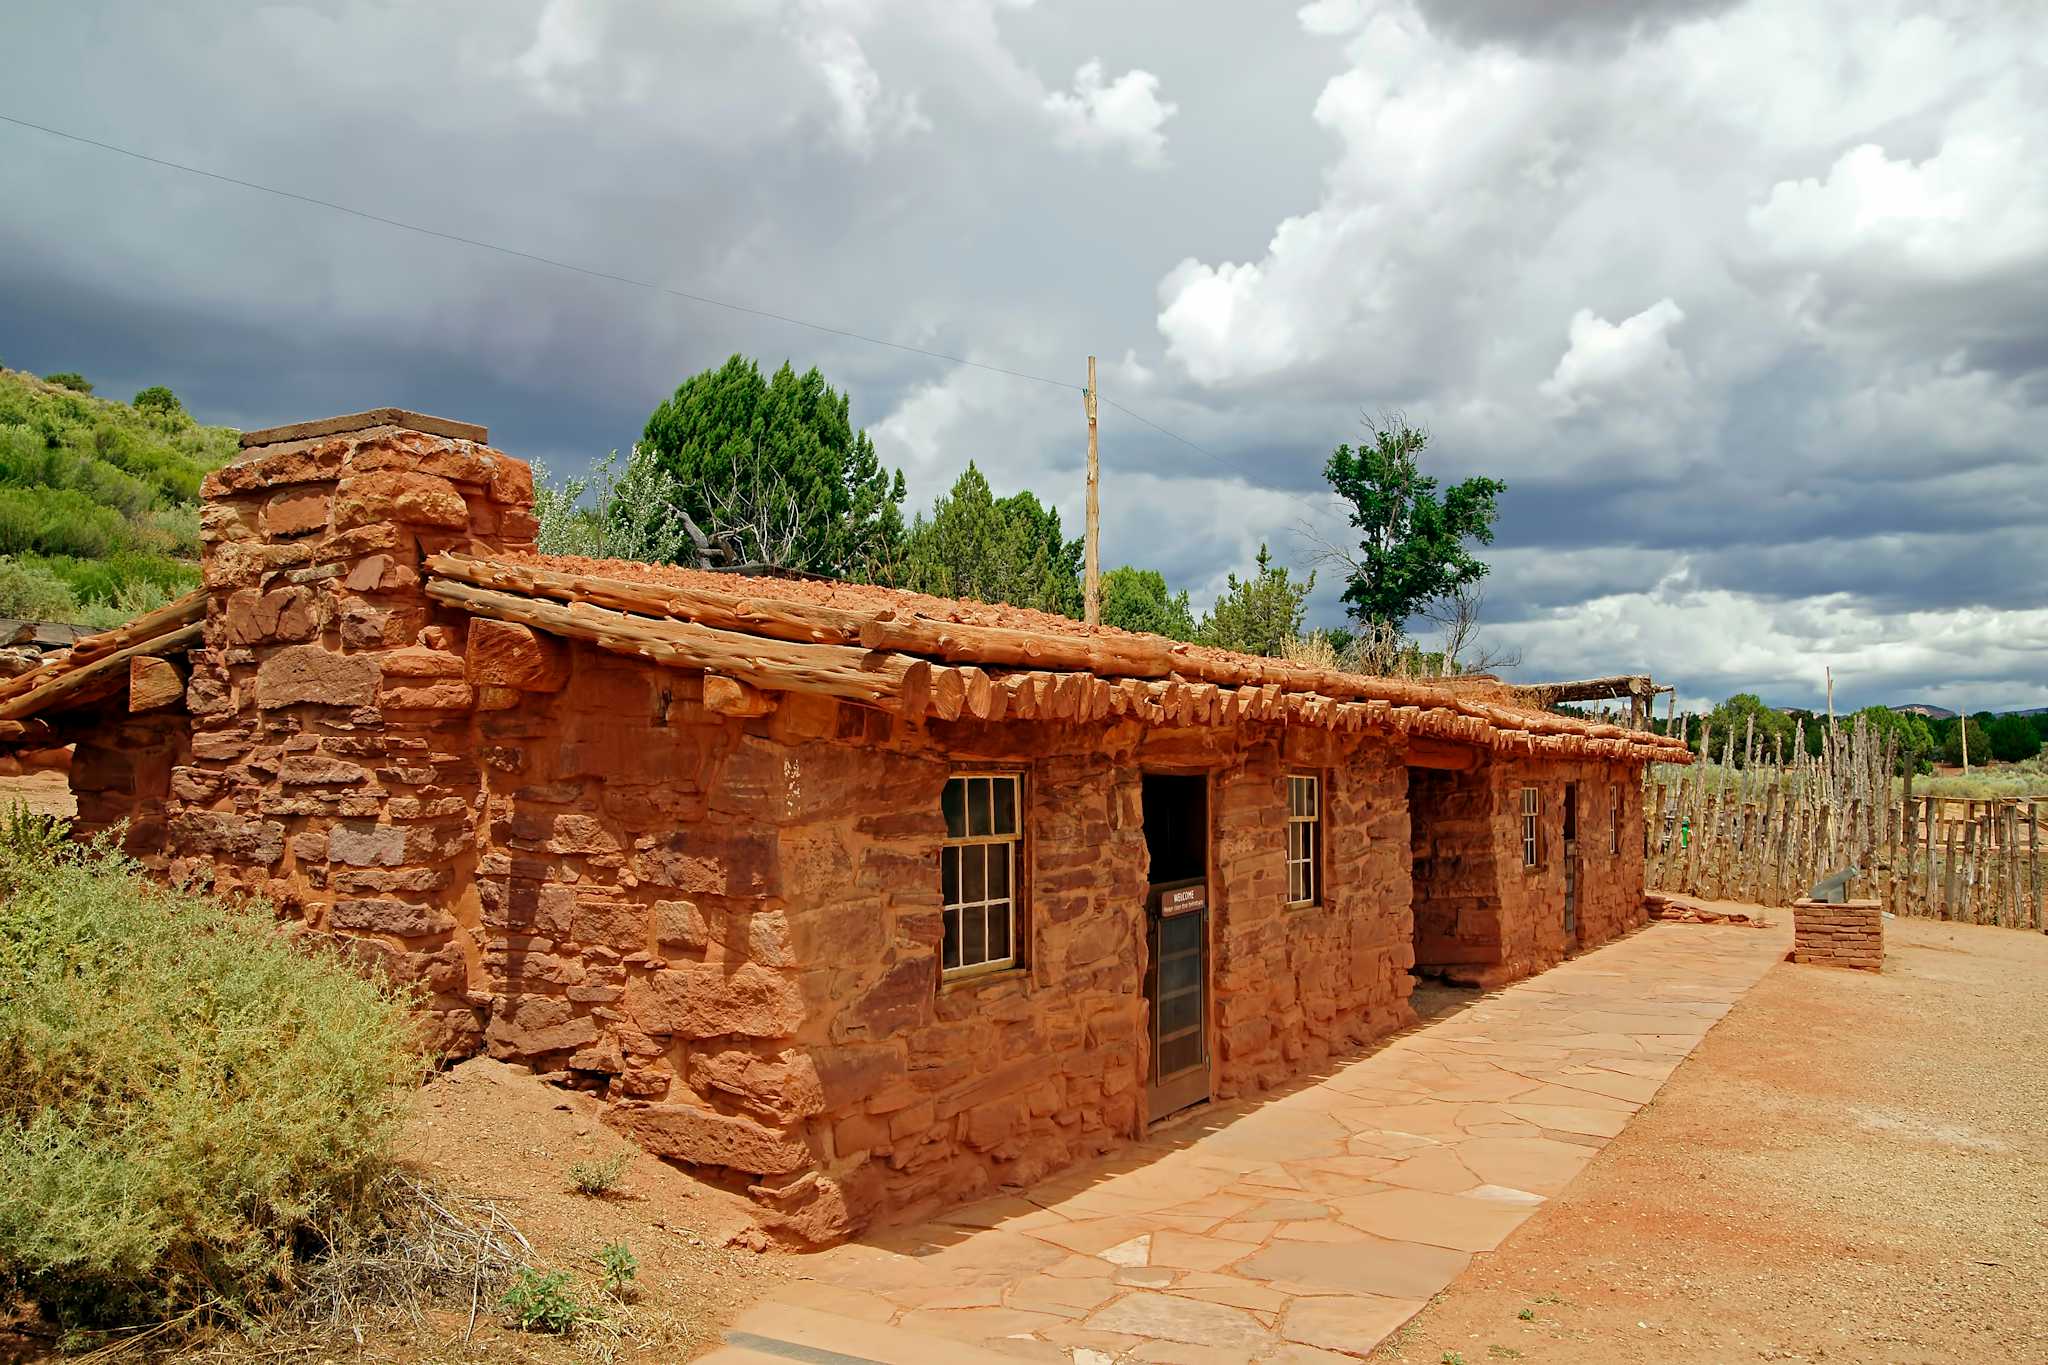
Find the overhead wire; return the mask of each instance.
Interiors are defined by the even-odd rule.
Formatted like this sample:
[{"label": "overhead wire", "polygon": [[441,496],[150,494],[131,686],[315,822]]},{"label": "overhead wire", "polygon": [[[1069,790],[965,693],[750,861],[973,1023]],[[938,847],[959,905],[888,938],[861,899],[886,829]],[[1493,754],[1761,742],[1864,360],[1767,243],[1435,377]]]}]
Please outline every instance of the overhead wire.
[{"label": "overhead wire", "polygon": [[[718,298],[388,216],[346,204],[181,162],[0,112],[0,122],[148,164],[345,215],[400,230],[603,281],[646,290],[677,299],[1043,385],[1085,394],[1085,386],[1011,367],[908,344],[743,303]],[[1228,459],[1115,400],[1098,394],[1099,401],[1200,455],[1234,477],[1243,477],[1242,471]],[[1314,513],[1321,511],[1295,493],[1282,494]]]},{"label": "overhead wire", "polygon": [[562,260],[484,240],[412,223],[341,203],[178,162],[2,113],[2,122],[162,167],[356,217],[378,224],[610,282],[654,291],[671,297],[918,355],[1078,392],[1085,386],[874,336],[754,306],[721,299]]}]

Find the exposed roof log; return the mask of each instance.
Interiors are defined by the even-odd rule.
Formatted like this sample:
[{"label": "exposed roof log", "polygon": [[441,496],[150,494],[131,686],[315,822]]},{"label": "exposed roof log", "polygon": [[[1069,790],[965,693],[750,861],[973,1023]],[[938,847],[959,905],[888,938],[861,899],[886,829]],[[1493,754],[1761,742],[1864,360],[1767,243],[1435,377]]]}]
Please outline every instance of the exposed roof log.
[{"label": "exposed roof log", "polygon": [[[853,655],[917,656],[933,663],[932,713],[944,719],[1097,719],[1113,714],[1134,714],[1178,724],[1273,718],[1330,725],[1351,723],[1343,706],[1365,703],[1428,709],[1433,731],[1462,743],[1487,744],[1492,732],[1617,743],[1633,761],[1688,761],[1683,745],[1655,734],[1464,696],[1438,683],[1372,677],[1188,645],[1161,637],[1121,632],[1063,634],[945,620],[900,609],[864,610],[553,570],[535,564],[442,553],[427,559],[429,573],[546,607],[548,598],[579,611],[605,609],[614,615],[665,618],[747,638],[821,647],[860,648]],[[980,692],[986,669],[1026,669],[1003,676],[1001,697]],[[1124,682],[1122,710],[1112,692],[1082,685],[1088,679]],[[773,691],[777,683],[735,675]],[[579,618],[554,612],[551,619],[573,622]]]},{"label": "exposed roof log", "polygon": [[204,625],[195,623],[109,653],[82,666],[59,665],[36,686],[0,702],[0,720],[18,720],[37,713],[117,672],[123,680],[128,676],[128,661],[134,657],[160,654],[191,647],[199,642]]}]

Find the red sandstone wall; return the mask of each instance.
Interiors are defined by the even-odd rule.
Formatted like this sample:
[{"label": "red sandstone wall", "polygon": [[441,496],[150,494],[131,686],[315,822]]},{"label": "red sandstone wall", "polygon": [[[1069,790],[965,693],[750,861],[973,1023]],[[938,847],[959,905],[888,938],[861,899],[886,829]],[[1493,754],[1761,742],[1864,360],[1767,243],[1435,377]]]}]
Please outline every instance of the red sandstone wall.
[{"label": "red sandstone wall", "polygon": [[[1405,770],[1386,740],[1297,731],[1259,735],[1250,747],[1227,756],[1212,785],[1213,865],[1211,892],[1217,1063],[1213,1078],[1219,1099],[1266,1088],[1321,1062],[1338,1048],[1392,1032],[1415,1018],[1407,1000],[1412,984]],[[1285,773],[1315,771],[1324,779],[1323,897],[1318,907],[1286,906]]]},{"label": "red sandstone wall", "polygon": [[1415,955],[1419,968],[1455,979],[1484,977],[1504,959],[1500,880],[1503,874],[1495,826],[1495,793],[1491,762],[1464,771],[1418,768],[1407,770],[1407,791],[1412,834],[1413,899],[1415,920]]},{"label": "red sandstone wall", "polygon": [[[1407,1023],[1406,819],[1398,767],[1385,744],[1313,742],[1283,764],[1274,734],[1240,750],[1232,737],[1143,727],[902,726],[881,713],[791,697],[772,715],[739,723],[703,711],[694,675],[645,668],[578,646],[565,690],[481,719],[490,847],[479,866],[492,1052],[561,1073],[621,1101],[613,1120],[653,1150],[680,1161],[747,1172],[774,1215],[807,1238],[840,1234],[879,1211],[905,1218],[1004,1184],[1024,1183],[1137,1135],[1144,1111],[1144,850],[1138,787],[1142,769],[1214,770],[1213,987],[1219,1097],[1267,1086],[1340,1047]],[[1027,962],[1018,972],[940,985],[939,792],[951,772],[987,762],[1026,770]],[[1327,763],[1325,906],[1285,910],[1282,772]]]},{"label": "red sandstone wall", "polygon": [[942,743],[879,712],[790,697],[770,716],[739,722],[703,710],[700,675],[645,667],[578,645],[565,690],[480,720],[491,846],[479,865],[483,973],[491,994],[491,1052],[551,1069],[620,1100],[613,1121],[665,1157],[756,1176],[755,1191],[792,1229],[812,1238],[840,1234],[881,1208],[902,1212],[958,1201],[996,1182],[1029,1180],[1136,1133],[1140,1068],[1142,855],[1134,779],[1101,754],[1036,754],[1027,784],[1030,879],[1027,970],[939,987],[941,788],[964,752],[1014,752],[1018,733],[955,734]]},{"label": "red sandstone wall", "polygon": [[[1640,775],[1630,766],[1586,761],[1564,762],[1519,759],[1492,764],[1495,858],[1499,871],[1503,955],[1486,982],[1516,979],[1555,965],[1573,948],[1585,949],[1613,938],[1645,922],[1642,900],[1643,840]],[[1564,934],[1563,795],[1566,782],[1578,783],[1578,932],[1575,945]],[[1523,867],[1520,789],[1533,783],[1539,790],[1541,859],[1535,869]],[[1623,805],[1620,854],[1610,853],[1610,783],[1620,783]]]},{"label": "red sandstone wall", "polygon": [[202,648],[191,655],[189,754],[170,770],[161,853],[174,876],[209,876],[220,888],[265,894],[287,913],[423,989],[444,1051],[473,1049],[481,1033],[480,999],[471,994],[478,906],[474,884],[481,776],[471,737],[472,710],[486,694],[464,678],[465,616],[433,611],[421,588],[421,558],[439,549],[531,546],[532,484],[527,465],[474,443],[388,427],[258,448],[208,478],[202,512],[205,584],[211,593]]},{"label": "red sandstone wall", "polygon": [[128,821],[123,847],[132,855],[156,864],[162,860],[174,770],[189,761],[191,720],[182,709],[129,714],[125,694],[62,718],[62,733],[78,737],[67,777],[78,808],[72,825],[75,837],[88,838]]}]

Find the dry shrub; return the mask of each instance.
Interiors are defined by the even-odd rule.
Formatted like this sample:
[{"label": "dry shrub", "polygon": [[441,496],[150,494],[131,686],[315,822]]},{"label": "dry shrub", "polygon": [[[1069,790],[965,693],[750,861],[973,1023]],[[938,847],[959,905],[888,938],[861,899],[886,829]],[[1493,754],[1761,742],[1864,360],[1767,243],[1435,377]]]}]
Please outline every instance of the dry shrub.
[{"label": "dry shrub", "polygon": [[1282,645],[1281,656],[1285,661],[1310,667],[1333,670],[1345,667],[1344,662],[1329,635],[1325,631],[1316,630],[1290,639]]},{"label": "dry shrub", "polygon": [[164,1322],[242,1321],[285,1304],[323,1253],[371,1238],[391,1214],[394,1137],[425,1058],[401,992],[352,973],[329,954],[304,952],[282,936],[269,909],[161,887],[105,842],[83,850],[11,838],[0,847],[0,1110],[0,1276],[63,1328],[133,1327]]}]

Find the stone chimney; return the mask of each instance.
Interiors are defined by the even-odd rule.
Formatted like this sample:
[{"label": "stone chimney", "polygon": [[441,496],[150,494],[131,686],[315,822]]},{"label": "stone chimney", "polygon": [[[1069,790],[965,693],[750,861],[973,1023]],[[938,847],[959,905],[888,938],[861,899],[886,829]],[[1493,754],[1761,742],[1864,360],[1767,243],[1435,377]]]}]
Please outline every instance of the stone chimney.
[{"label": "stone chimney", "polygon": [[239,458],[207,478],[202,493],[203,576],[208,600],[203,649],[194,651],[186,699],[191,725],[189,759],[170,769],[163,852],[173,876],[209,876],[218,888],[262,894],[310,930],[351,940],[350,948],[424,988],[444,1052],[470,1052],[480,1036],[474,878],[483,787],[471,736],[476,692],[464,672],[465,615],[436,607],[424,593],[423,559],[441,550],[487,553],[532,549],[537,528],[530,467],[489,447],[485,428],[394,409],[245,433]]}]

